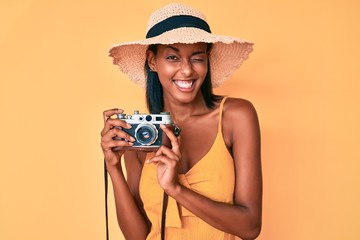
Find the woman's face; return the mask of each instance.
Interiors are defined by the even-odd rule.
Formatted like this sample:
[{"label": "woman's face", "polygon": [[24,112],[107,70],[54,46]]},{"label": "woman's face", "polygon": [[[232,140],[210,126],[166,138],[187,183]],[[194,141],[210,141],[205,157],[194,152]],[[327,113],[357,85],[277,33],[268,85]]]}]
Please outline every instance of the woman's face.
[{"label": "woman's face", "polygon": [[148,52],[148,63],[150,68],[157,73],[163,88],[164,97],[166,100],[169,96],[172,100],[177,100],[183,102],[191,102],[197,95],[200,91],[201,86],[206,76],[208,69],[208,58],[207,45],[204,43],[197,43],[193,44],[182,44],[158,45],[156,56],[153,52]]}]

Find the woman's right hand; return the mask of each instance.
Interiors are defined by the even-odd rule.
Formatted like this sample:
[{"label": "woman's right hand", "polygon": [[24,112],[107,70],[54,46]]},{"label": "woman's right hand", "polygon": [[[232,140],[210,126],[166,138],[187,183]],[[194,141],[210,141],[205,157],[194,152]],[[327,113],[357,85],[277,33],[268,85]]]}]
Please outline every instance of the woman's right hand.
[{"label": "woman's right hand", "polygon": [[[111,109],[103,112],[104,123],[104,127],[101,132],[101,145],[107,167],[116,166],[120,164],[121,157],[125,151],[114,150],[115,147],[119,147],[132,146],[135,139],[125,132],[118,127],[129,129],[131,128],[131,125],[120,119],[112,118],[113,115],[123,113],[123,110],[119,109]],[[115,138],[121,138],[126,140],[120,140]]]}]

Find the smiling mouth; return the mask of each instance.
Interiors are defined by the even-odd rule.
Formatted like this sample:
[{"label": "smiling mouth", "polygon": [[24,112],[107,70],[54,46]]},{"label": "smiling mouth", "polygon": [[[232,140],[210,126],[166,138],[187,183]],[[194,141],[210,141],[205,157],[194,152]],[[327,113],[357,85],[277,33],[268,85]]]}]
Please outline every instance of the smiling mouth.
[{"label": "smiling mouth", "polygon": [[193,80],[191,81],[174,81],[173,80],[174,84],[183,89],[190,89],[193,85],[195,81]]}]

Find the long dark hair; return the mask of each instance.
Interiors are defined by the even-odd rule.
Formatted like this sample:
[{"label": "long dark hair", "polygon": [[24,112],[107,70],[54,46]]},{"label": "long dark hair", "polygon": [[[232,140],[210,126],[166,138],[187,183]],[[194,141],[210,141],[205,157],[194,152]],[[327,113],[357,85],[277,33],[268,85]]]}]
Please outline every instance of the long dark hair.
[{"label": "long dark hair", "polygon": [[[156,72],[151,71],[146,60],[145,66],[145,70],[147,74],[146,89],[146,97],[147,105],[149,112],[153,114],[157,114],[164,111],[163,89],[158,76]],[[210,65],[208,61],[208,71],[204,81],[201,87],[201,91],[206,105],[209,108],[214,108],[217,102],[219,102],[222,96],[215,95],[213,92],[212,81],[211,83]],[[153,52],[156,56],[157,52],[157,45],[149,45],[148,50]],[[212,44],[208,42],[207,47],[207,51],[210,51]]]}]

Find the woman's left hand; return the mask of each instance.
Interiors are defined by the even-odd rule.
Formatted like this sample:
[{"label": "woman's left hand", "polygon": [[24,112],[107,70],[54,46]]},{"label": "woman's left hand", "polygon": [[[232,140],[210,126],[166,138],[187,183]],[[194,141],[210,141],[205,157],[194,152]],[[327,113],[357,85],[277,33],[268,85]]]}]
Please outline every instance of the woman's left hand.
[{"label": "woman's left hand", "polygon": [[157,164],[157,175],[160,186],[164,189],[164,191],[171,195],[170,193],[175,190],[178,185],[179,187],[178,174],[178,168],[180,160],[181,160],[180,145],[178,137],[176,137],[172,131],[164,125],[159,125],[163,131],[168,137],[171,143],[172,148],[171,149],[163,145],[158,150],[153,158],[148,160],[147,163],[152,163]]}]

